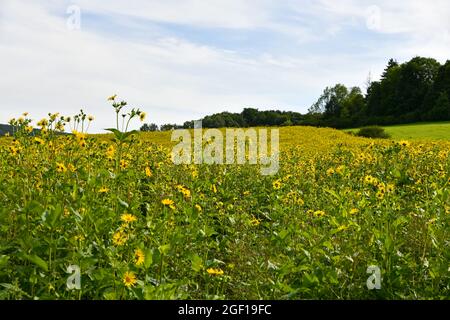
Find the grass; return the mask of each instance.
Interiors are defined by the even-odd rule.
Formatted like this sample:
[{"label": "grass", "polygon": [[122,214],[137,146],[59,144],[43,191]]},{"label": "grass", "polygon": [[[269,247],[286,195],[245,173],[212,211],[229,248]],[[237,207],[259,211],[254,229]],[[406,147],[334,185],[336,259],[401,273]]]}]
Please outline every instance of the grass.
[{"label": "grass", "polygon": [[[398,140],[404,139],[417,140],[450,140],[450,122],[436,122],[434,123],[420,123],[400,125],[392,126],[388,126],[384,127],[386,131],[393,139]],[[350,129],[344,131],[351,132],[355,132],[359,129]]]}]

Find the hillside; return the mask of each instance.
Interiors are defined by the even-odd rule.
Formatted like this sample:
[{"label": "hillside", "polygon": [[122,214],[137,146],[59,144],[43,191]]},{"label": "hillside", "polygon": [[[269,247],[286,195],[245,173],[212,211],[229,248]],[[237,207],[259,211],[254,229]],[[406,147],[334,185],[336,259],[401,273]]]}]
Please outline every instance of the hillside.
[{"label": "hillside", "polygon": [[[450,122],[437,122],[435,123],[419,123],[400,125],[392,126],[388,126],[384,127],[386,131],[390,135],[392,139],[398,139],[421,140],[450,140]],[[356,132],[358,129],[345,130],[345,131]]]}]

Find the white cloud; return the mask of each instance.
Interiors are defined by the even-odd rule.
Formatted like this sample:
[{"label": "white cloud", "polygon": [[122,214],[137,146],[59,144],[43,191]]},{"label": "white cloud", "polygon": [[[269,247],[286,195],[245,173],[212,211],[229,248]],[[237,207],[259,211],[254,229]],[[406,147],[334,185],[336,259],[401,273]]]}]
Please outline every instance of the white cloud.
[{"label": "white cloud", "polygon": [[[449,49],[448,21],[444,18],[449,6],[445,1],[438,1],[439,13],[426,7],[418,0],[398,6],[386,1],[378,1],[382,16],[380,28],[371,32],[388,36],[402,33],[399,42],[372,43],[368,40],[347,38],[341,47],[354,46],[350,51],[338,47],[340,36],[346,32],[366,32],[366,9],[371,4],[349,0],[341,2],[331,1],[286,1],[282,6],[279,2],[254,0],[174,1],[113,0],[107,1],[81,0],[75,1],[84,14],[97,14],[116,19],[124,19],[123,24],[129,28],[140,27],[147,31],[145,39],[109,34],[89,28],[82,22],[80,31],[69,31],[66,26],[65,6],[73,3],[53,0],[47,2],[3,0],[0,6],[0,58],[2,62],[0,124],[27,110],[37,119],[55,111],[72,115],[82,107],[96,116],[94,132],[110,126],[115,117],[104,98],[116,92],[132,105],[143,108],[150,115],[148,120],[160,123],[181,122],[224,110],[239,111],[246,106],[265,108],[275,107],[300,111],[305,111],[325,87],[340,82],[350,85],[362,85],[370,69],[376,77],[390,57],[402,58],[420,54],[444,59]],[[194,26],[200,31],[210,28],[222,28],[244,32],[249,30],[279,34],[280,47],[274,44],[248,54],[238,47],[225,49],[211,44],[164,32],[141,23],[136,17],[149,21]]]}]

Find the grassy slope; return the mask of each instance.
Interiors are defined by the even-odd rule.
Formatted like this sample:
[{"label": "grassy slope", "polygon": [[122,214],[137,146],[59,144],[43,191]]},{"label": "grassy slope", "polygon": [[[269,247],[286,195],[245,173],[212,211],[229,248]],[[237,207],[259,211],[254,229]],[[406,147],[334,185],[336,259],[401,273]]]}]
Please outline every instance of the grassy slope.
[{"label": "grassy slope", "polygon": [[[282,148],[285,145],[293,145],[305,146],[318,144],[315,137],[328,137],[327,141],[331,143],[340,143],[344,142],[348,139],[349,135],[344,134],[345,131],[350,131],[355,132],[359,129],[352,129],[342,131],[333,129],[325,128],[301,127],[281,127],[280,130],[280,144]],[[401,125],[384,127],[393,139],[424,140],[446,140],[450,141],[450,122],[442,122],[438,123],[428,123]],[[147,141],[162,145],[168,147],[175,145],[177,142],[171,142],[171,132],[153,132],[149,133],[142,133],[142,137]],[[109,141],[112,135],[108,134],[95,134],[95,136],[102,140]],[[0,138],[0,144],[5,144],[12,138]],[[353,137],[353,141],[359,141],[363,143],[364,139]]]},{"label": "grassy slope", "polygon": [[[437,123],[423,123],[389,126],[385,127],[386,131],[390,134],[393,139],[419,139],[442,140],[450,140],[450,122],[439,122]],[[354,132],[359,129],[351,129],[350,131]]]}]

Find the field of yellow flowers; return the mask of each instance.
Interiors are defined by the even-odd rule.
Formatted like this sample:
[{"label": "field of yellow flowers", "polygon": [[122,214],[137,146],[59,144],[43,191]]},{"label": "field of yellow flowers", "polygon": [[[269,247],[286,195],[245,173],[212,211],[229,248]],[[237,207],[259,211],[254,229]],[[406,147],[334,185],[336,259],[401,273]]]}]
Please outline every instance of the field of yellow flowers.
[{"label": "field of yellow flowers", "polygon": [[[82,113],[71,120],[55,114],[39,123],[43,131],[34,137],[27,114],[15,121],[17,130],[14,138],[0,138],[0,299],[437,299],[450,297],[450,172],[450,142],[381,141],[358,138],[336,130],[301,127],[280,129],[280,170],[276,176],[261,176],[257,167],[252,165],[173,165],[170,156],[171,148],[170,133],[136,133],[115,129],[111,135],[96,136],[85,133],[92,118]],[[367,290],[368,266],[379,266],[382,278],[380,290]],[[80,275],[79,288],[68,288],[68,266],[78,266]],[[77,124],[73,135],[55,135],[71,122]],[[146,116],[142,111],[132,110],[128,119]],[[116,113],[123,106],[115,102]]]}]

